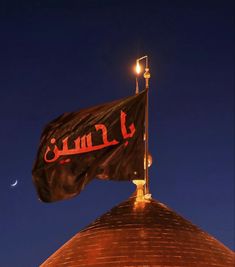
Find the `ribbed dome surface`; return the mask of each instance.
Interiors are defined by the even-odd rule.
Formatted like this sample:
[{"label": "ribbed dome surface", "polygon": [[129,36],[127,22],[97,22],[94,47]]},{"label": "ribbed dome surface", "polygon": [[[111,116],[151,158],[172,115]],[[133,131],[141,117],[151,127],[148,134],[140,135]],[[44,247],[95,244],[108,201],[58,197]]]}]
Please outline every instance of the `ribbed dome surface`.
[{"label": "ribbed dome surface", "polygon": [[82,231],[78,233],[44,262],[41,266],[44,267],[50,266],[57,267],[63,266],[76,267],[90,266],[99,267],[203,267],[234,267],[234,253],[218,241],[189,222],[164,205],[152,199],[149,203],[144,203],[135,205],[135,198],[132,197],[111,210],[99,218]]}]

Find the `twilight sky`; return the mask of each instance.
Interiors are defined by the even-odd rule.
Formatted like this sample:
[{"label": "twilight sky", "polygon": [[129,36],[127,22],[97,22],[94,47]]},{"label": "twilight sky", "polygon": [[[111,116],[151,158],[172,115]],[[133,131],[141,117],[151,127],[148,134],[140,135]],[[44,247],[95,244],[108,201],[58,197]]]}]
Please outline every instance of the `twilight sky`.
[{"label": "twilight sky", "polygon": [[[93,220],[130,196],[134,190],[134,185],[130,182],[107,182],[96,180],[90,183],[78,197],[70,200],[47,204],[39,202],[32,182],[31,171],[37,149],[41,132],[45,124],[64,112],[77,110],[121,98],[134,93],[135,81],[133,66],[137,57],[148,54],[150,59],[150,147],[154,162],[150,170],[150,190],[154,198],[161,201],[229,247],[234,250],[234,180],[234,143],[233,139],[234,79],[234,5],[232,0],[220,1],[197,0],[189,1],[119,1],[113,0],[81,1],[77,0],[65,1],[3,1],[0,4],[0,116],[1,125],[0,138],[1,142],[0,167],[1,174],[0,185],[0,266],[13,267],[35,267],[41,263],[70,238]],[[13,188],[9,185],[17,179],[19,184]]]}]

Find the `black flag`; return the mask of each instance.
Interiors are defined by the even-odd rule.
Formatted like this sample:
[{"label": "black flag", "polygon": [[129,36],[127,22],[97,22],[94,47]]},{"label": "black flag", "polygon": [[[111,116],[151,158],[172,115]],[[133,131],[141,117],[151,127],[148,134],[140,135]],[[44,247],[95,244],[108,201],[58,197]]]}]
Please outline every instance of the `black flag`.
[{"label": "black flag", "polygon": [[33,179],[35,185],[40,199],[45,202],[51,202],[70,198],[78,195],[87,183],[96,177],[101,179],[126,181],[125,180],[144,179],[144,164],[143,160],[144,156],[144,125],[146,94],[145,90],[139,94],[116,101],[70,113],[65,113],[47,125],[42,134],[35,164],[32,171]]}]

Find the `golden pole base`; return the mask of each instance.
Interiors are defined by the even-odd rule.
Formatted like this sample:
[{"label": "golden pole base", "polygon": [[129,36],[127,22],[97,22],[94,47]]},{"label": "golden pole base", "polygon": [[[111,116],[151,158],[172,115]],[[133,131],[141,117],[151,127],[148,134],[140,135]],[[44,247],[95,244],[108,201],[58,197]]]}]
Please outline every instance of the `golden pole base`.
[{"label": "golden pole base", "polygon": [[151,198],[151,194],[144,194],[144,186],[146,181],[144,180],[133,180],[133,182],[136,186],[137,187],[136,190],[137,194],[136,192],[136,198],[135,202],[137,203],[142,202],[148,202]]}]

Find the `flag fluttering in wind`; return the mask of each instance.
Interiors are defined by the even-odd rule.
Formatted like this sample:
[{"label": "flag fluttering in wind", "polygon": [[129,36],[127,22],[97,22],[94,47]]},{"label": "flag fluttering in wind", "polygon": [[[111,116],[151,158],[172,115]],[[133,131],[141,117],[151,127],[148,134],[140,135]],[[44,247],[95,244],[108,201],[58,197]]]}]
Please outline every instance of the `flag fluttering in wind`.
[{"label": "flag fluttering in wind", "polygon": [[123,181],[140,179],[144,179],[144,126],[146,95],[145,89],[139,94],[119,100],[79,111],[70,113],[65,113],[47,125],[42,133],[37,157],[32,171],[33,179],[35,185],[40,199],[45,202],[51,202],[59,200],[68,199],[79,194],[86,184],[96,177],[102,179]]}]

